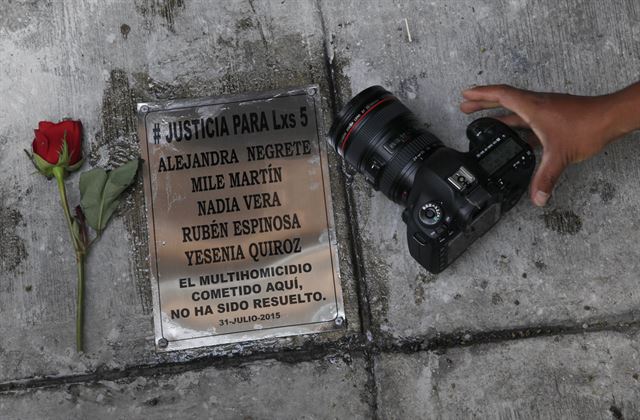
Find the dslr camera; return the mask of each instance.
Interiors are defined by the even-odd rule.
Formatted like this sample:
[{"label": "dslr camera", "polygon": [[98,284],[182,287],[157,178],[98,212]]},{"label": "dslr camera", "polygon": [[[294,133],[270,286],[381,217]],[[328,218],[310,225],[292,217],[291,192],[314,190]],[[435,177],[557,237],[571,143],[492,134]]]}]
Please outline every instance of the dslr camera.
[{"label": "dslr camera", "polygon": [[391,93],[380,86],[372,86],[359,93],[338,113],[329,133],[329,142],[339,155],[364,176],[374,188],[405,208],[402,217],[407,226],[407,237],[410,254],[431,273],[440,273],[479,237],[485,233],[509,210],[514,206],[526,190],[535,166],[535,157],[530,147],[509,127],[495,119],[481,118],[469,123],[466,132],[469,142],[469,151],[464,153],[447,147],[434,135],[425,129],[413,113]]}]

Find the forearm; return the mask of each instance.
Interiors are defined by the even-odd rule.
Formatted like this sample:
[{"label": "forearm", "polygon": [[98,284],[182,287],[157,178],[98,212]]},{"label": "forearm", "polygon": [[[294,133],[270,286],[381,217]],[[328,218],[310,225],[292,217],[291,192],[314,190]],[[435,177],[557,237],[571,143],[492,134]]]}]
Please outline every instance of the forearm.
[{"label": "forearm", "polygon": [[611,102],[609,108],[605,113],[608,117],[610,127],[614,137],[617,138],[640,129],[640,81],[622,90],[609,95]]}]

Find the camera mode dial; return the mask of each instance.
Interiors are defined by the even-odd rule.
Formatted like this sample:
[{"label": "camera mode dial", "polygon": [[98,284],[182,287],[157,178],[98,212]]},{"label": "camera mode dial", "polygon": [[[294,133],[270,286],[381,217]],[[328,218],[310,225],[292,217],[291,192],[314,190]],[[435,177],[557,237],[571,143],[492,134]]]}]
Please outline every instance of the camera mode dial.
[{"label": "camera mode dial", "polygon": [[428,226],[432,226],[438,224],[442,219],[443,213],[442,209],[438,203],[430,202],[423,205],[420,209],[418,214],[420,221],[424,224]]}]

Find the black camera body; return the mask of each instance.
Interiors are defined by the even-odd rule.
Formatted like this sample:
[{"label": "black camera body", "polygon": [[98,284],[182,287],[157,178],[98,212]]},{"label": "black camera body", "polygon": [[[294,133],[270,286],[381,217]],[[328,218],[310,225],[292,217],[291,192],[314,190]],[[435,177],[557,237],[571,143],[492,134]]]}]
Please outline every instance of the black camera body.
[{"label": "black camera body", "polygon": [[516,204],[526,190],[535,166],[535,157],[530,146],[509,127],[494,118],[479,118],[466,127],[470,150],[465,153],[446,147],[432,134],[423,128],[415,116],[393,95],[379,86],[372,86],[354,97],[337,116],[329,135],[330,143],[342,157],[364,175],[368,182],[391,199],[404,206],[403,219],[407,226],[407,238],[411,255],[431,273],[440,273],[479,237],[485,233],[509,210]]},{"label": "black camera body", "polygon": [[529,145],[520,139],[514,131],[499,121],[489,118],[481,118],[468,125],[469,150],[466,154],[446,147],[441,147],[424,160],[414,179],[413,187],[407,200],[407,207],[403,213],[403,219],[407,225],[407,238],[411,255],[432,273],[441,272],[475,240],[486,232],[501,218],[502,214],[511,209],[527,189],[535,164],[535,157]]}]

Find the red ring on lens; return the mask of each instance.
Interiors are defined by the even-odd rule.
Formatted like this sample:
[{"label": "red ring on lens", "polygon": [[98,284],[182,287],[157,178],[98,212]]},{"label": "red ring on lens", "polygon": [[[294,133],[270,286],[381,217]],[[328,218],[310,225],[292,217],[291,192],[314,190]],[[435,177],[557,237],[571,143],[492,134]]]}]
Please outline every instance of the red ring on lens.
[{"label": "red ring on lens", "polygon": [[360,123],[364,117],[374,109],[383,103],[394,98],[393,96],[387,96],[372,105],[361,117],[357,119],[349,130],[339,146],[339,150],[343,153],[341,154],[344,155],[344,148],[346,145],[346,143],[350,136],[352,132],[356,127]]}]

